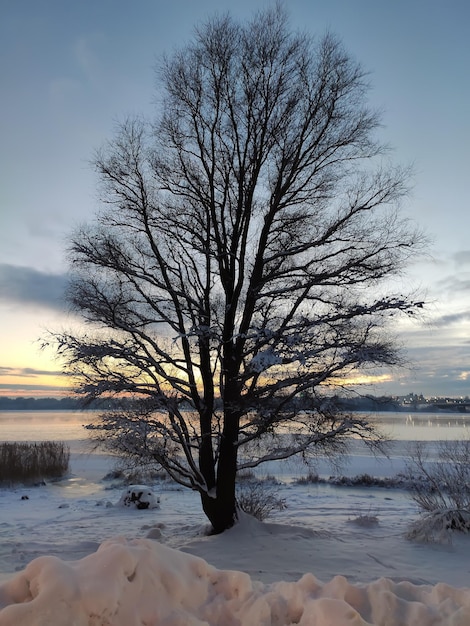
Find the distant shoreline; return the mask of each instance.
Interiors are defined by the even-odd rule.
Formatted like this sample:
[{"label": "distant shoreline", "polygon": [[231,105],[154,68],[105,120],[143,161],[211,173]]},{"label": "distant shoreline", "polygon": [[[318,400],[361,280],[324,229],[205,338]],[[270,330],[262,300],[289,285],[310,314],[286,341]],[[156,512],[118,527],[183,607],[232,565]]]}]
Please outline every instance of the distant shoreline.
[{"label": "distant shoreline", "polygon": [[[377,398],[372,396],[367,396],[352,399],[337,397],[338,409],[345,411],[371,413],[430,413],[434,414],[470,416],[470,401],[464,402],[460,399],[437,399],[436,402],[405,405],[398,403],[394,398],[384,397]],[[59,398],[20,398],[0,397],[0,412],[27,411],[92,411],[118,408],[118,404],[114,401],[101,401],[84,408],[82,399],[69,397]],[[125,408],[132,408],[132,401],[128,401]],[[309,407],[299,407],[300,412],[303,408],[309,411]]]}]

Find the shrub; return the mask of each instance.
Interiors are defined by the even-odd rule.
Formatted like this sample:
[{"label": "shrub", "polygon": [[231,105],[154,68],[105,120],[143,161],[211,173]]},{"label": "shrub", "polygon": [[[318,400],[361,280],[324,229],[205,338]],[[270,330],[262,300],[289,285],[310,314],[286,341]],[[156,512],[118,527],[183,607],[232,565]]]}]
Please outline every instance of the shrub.
[{"label": "shrub", "polygon": [[286,506],[285,500],[276,496],[273,491],[265,482],[257,481],[245,481],[237,487],[237,506],[246,513],[256,518],[263,522],[274,510],[284,510]]},{"label": "shrub", "polygon": [[437,510],[421,514],[419,518],[411,523],[406,534],[407,538],[413,540],[423,542],[448,543],[452,543],[452,531],[456,530],[467,533],[470,531],[470,510],[453,509],[441,510]]},{"label": "shrub", "polygon": [[43,479],[60,478],[69,470],[70,448],[63,442],[54,442],[46,441],[35,443],[11,442],[4,442],[0,444],[0,483],[4,484],[36,482]]},{"label": "shrub", "polygon": [[322,482],[318,474],[317,473],[309,472],[308,474],[297,478],[294,482],[299,485],[318,484],[316,483]]},{"label": "shrub", "polygon": [[358,526],[368,528],[374,527],[379,525],[379,521],[378,514],[374,513],[373,514],[370,510],[366,513],[358,513],[354,518],[348,518],[347,522]]},{"label": "shrub", "polygon": [[444,441],[438,442],[437,457],[435,461],[431,461],[429,457],[429,449],[422,443],[418,443],[415,447],[408,465],[408,474],[412,485],[411,494],[421,511],[421,515],[411,526],[407,534],[408,538],[423,541],[435,541],[442,542],[451,540],[451,531],[456,530],[466,532],[470,532],[470,440]]}]

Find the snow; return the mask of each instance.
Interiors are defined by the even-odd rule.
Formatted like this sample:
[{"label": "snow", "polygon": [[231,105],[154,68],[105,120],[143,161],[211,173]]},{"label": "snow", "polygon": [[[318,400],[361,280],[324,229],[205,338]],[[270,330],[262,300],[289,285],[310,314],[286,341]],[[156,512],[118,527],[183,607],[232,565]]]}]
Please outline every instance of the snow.
[{"label": "snow", "polygon": [[[250,625],[366,626],[370,624],[388,626],[468,626],[470,622],[470,536],[455,534],[449,544],[421,544],[404,539],[408,524],[416,518],[416,509],[404,490],[373,487],[344,487],[321,484],[295,484],[287,478],[299,470],[284,463],[276,469],[285,472],[282,484],[273,487],[288,506],[263,523],[243,514],[236,527],[218,536],[207,536],[207,525],[196,494],[165,481],[151,486],[161,508],[147,509],[120,506],[119,500],[129,487],[102,478],[112,466],[112,459],[103,455],[73,452],[71,476],[59,483],[0,490],[0,626],[117,626]],[[400,469],[402,462],[398,448],[393,459],[381,462],[358,451],[347,468],[350,476],[368,471],[381,476]]]},{"label": "snow", "polygon": [[249,367],[254,372],[260,373],[266,370],[275,365],[282,363],[282,358],[274,352],[270,347],[258,353],[252,358]]},{"label": "snow", "polygon": [[138,509],[159,508],[159,500],[157,496],[155,496],[151,487],[147,485],[131,485],[124,490],[118,503],[122,506],[134,507]]},{"label": "snow", "polygon": [[65,626],[69,625],[108,624],[115,626],[129,626],[146,624],[201,625],[207,624],[225,626],[232,624],[274,625],[295,624],[310,626],[376,624],[468,624],[470,620],[470,598],[468,593],[442,584],[434,586],[417,586],[407,582],[397,583],[384,579],[365,585],[351,585],[345,577],[337,576],[325,584],[311,574],[306,574],[296,582],[280,582],[267,585],[257,582],[244,572],[217,569],[199,557],[186,554],[148,539],[127,540],[122,537],[103,542],[96,553],[70,564],[51,556],[38,558],[2,587],[3,602],[7,605],[0,614],[1,624],[7,626],[26,624]]}]

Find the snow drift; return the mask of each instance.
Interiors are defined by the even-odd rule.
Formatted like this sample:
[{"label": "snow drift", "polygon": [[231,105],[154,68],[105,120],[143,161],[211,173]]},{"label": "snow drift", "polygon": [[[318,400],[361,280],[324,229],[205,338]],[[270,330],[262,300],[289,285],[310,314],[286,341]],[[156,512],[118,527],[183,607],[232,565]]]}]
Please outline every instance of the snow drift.
[{"label": "snow drift", "polygon": [[343,577],[337,576],[324,585],[313,574],[306,574],[296,582],[279,582],[268,585],[255,581],[246,573],[216,569],[200,557],[184,553],[148,539],[133,539],[114,538],[103,542],[96,552],[80,560],[67,562],[52,556],[39,557],[0,587],[0,626],[144,626],[204,626],[281,626],[293,624],[304,626],[401,626],[468,626],[470,622],[470,590],[454,588],[442,583],[430,586],[381,579],[366,585],[352,585]]}]

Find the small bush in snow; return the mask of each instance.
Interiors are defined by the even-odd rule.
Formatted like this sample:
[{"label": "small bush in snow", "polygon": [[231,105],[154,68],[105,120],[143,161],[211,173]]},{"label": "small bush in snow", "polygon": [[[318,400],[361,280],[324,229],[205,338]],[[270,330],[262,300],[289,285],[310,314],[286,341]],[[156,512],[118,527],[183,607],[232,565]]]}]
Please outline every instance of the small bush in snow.
[{"label": "small bush in snow", "polygon": [[69,470],[70,449],[64,442],[46,441],[37,443],[15,442],[4,442],[0,444],[0,483],[6,484],[17,483],[31,483],[46,479],[56,479],[62,477]]},{"label": "small bush in snow", "polygon": [[420,516],[411,526],[407,534],[408,538],[423,541],[450,541],[451,531],[455,530],[465,532],[470,532],[470,440],[438,442],[437,457],[432,462],[429,458],[429,451],[423,443],[417,444],[413,450],[411,459],[408,464],[408,474],[412,484],[412,497],[417,504],[421,512]]},{"label": "small bush in snow", "polygon": [[373,527],[379,525],[379,520],[377,515],[370,513],[364,514],[360,513],[356,517],[348,519],[348,522],[358,526],[367,528]]},{"label": "small bush in snow", "polygon": [[443,510],[437,510],[430,512],[421,514],[418,519],[411,523],[405,537],[412,540],[429,543],[452,543],[452,531],[456,530],[467,533],[470,531],[470,510],[453,509]]},{"label": "small bush in snow", "polygon": [[266,486],[266,483],[257,481],[251,482],[246,481],[237,487],[237,503],[239,508],[246,513],[254,517],[260,521],[264,521],[273,511],[280,510],[284,510],[286,506],[285,500],[276,496],[271,488]]}]

